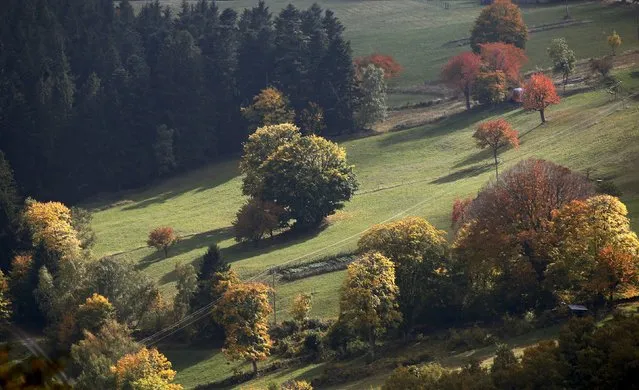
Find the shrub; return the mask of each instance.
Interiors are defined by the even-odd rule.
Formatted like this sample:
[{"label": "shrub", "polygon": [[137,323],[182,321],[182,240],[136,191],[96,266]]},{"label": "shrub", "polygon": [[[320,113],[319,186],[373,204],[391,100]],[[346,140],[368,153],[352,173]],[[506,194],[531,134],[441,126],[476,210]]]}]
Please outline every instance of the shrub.
[{"label": "shrub", "polygon": [[313,388],[308,382],[304,381],[299,381],[291,380],[282,384],[281,389],[284,390],[313,390]]},{"label": "shrub", "polygon": [[305,293],[299,293],[295,298],[292,305],[291,310],[291,315],[296,322],[302,323],[307,317],[311,309],[312,303],[312,295]]},{"label": "shrub", "polygon": [[308,355],[312,356],[316,358],[320,356],[323,351],[322,336],[320,332],[316,331],[308,331],[305,335],[302,343],[300,353],[304,355]]},{"label": "shrub", "polygon": [[591,72],[597,74],[601,75],[602,77],[607,78],[613,68],[613,61],[611,57],[606,56],[604,57],[591,59],[589,63]]},{"label": "shrub", "polygon": [[596,192],[600,194],[605,194],[617,197],[619,197],[623,195],[622,191],[618,187],[613,181],[608,180],[598,181],[595,187]]},{"label": "shrub", "polygon": [[274,231],[279,225],[279,220],[284,211],[283,208],[272,202],[255,199],[251,199],[244,204],[236,214],[236,218],[232,223],[236,241],[250,240],[256,243],[268,233],[272,236]]},{"label": "shrub", "polygon": [[174,231],[172,227],[158,227],[151,231],[148,236],[147,245],[155,248],[158,250],[163,250],[165,257],[168,257],[168,249],[178,241],[178,238]]},{"label": "shrub", "polygon": [[526,319],[527,317],[521,318],[507,314],[502,317],[502,324],[500,333],[502,336],[509,337],[518,336],[529,332],[534,329],[534,317]]},{"label": "shrub", "polygon": [[460,330],[452,329],[449,332],[449,337],[447,343],[448,350],[465,350],[472,349],[489,345],[495,342],[496,338],[485,329],[475,326],[473,327]]}]

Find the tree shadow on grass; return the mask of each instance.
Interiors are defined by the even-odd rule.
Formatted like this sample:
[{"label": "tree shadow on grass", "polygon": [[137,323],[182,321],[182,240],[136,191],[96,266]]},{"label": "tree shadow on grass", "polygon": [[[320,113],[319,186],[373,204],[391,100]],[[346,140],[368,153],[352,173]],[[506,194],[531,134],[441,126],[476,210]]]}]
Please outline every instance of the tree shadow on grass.
[{"label": "tree shadow on grass", "polygon": [[[169,258],[174,257],[193,250],[208,246],[215,243],[229,239],[233,236],[232,227],[228,226],[229,227],[220,228],[183,237],[174,245],[168,250]],[[141,270],[159,261],[165,260],[164,253],[161,251],[155,251],[141,259],[137,264],[137,268]]]},{"label": "tree shadow on grass", "polygon": [[491,170],[494,170],[494,164],[479,164],[453,172],[445,176],[443,176],[432,181],[431,184],[444,184],[454,182],[461,179],[465,178],[474,177]]}]

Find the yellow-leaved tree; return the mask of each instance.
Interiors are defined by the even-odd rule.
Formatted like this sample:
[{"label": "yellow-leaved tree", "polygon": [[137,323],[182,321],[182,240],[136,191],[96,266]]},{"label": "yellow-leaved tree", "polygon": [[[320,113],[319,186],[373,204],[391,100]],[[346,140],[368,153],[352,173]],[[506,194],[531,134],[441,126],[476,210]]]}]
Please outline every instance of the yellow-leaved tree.
[{"label": "yellow-leaved tree", "polygon": [[358,249],[361,253],[370,252],[379,252],[391,260],[395,265],[395,282],[401,292],[399,299],[399,305],[403,315],[405,331],[409,330],[416,318],[433,303],[439,301],[443,290],[439,287],[446,274],[447,264],[445,259],[448,251],[448,245],[445,232],[437,229],[425,219],[418,217],[406,217],[401,220],[375,225],[362,236],[358,243]]},{"label": "yellow-leaved tree", "polygon": [[181,390],[183,386],[171,383],[177,373],[172,368],[171,362],[161,353],[156,348],[148,349],[144,347],[136,353],[128,354],[117,361],[116,365],[110,368],[116,379],[116,388],[119,390]]},{"label": "yellow-leaved tree", "polygon": [[62,260],[68,260],[77,258],[81,254],[80,242],[72,225],[72,217],[70,209],[60,202],[39,202],[29,198],[26,202],[23,216],[23,220],[31,235],[34,246],[43,245],[47,250],[56,254]]},{"label": "yellow-leaved tree", "polygon": [[254,97],[251,105],[241,108],[241,112],[249,123],[249,129],[252,133],[256,128],[263,126],[275,125],[285,123],[292,123],[295,118],[295,111],[290,107],[288,98],[282,92],[273,87],[269,87],[262,90],[259,94]]},{"label": "yellow-leaved tree", "polygon": [[613,57],[615,54],[616,56],[616,51],[618,47],[622,44],[622,40],[618,33],[617,33],[614,29],[612,33],[607,39],[608,43],[611,48]]},{"label": "yellow-leaved tree", "polygon": [[84,331],[84,330],[95,333],[100,330],[107,321],[115,318],[115,309],[106,297],[93,292],[93,296],[87,298],[84,304],[79,305],[76,315],[76,322],[80,331]]},{"label": "yellow-leaved tree", "polygon": [[245,360],[251,362],[254,374],[257,374],[257,362],[264,360],[269,356],[272,343],[268,331],[268,318],[272,312],[269,300],[270,287],[261,283],[233,283],[229,285],[215,311],[220,323],[224,326],[226,336],[225,345],[223,351],[230,360]]},{"label": "yellow-leaved tree", "polygon": [[303,322],[307,317],[311,309],[312,305],[312,296],[307,293],[300,293],[295,297],[291,307],[290,313],[293,319],[298,322]]},{"label": "yellow-leaved tree", "polygon": [[355,261],[348,266],[347,276],[343,286],[340,302],[340,320],[369,341],[370,359],[374,358],[376,338],[400,323],[402,316],[398,309],[397,297],[399,290],[395,282],[395,265],[385,256],[376,252],[370,252],[362,255]]},{"label": "yellow-leaved tree", "polygon": [[553,212],[549,232],[544,238],[544,244],[551,258],[547,271],[547,281],[560,298],[566,301],[579,299],[598,303],[607,296],[611,298],[615,292],[639,286],[638,272],[639,268],[639,239],[631,229],[626,207],[618,198],[607,195],[598,195],[584,201],[576,200]]},{"label": "yellow-leaved tree", "polygon": [[11,303],[8,294],[9,293],[8,288],[9,290],[8,282],[2,270],[0,270],[0,324],[10,319],[12,314],[11,309]]}]

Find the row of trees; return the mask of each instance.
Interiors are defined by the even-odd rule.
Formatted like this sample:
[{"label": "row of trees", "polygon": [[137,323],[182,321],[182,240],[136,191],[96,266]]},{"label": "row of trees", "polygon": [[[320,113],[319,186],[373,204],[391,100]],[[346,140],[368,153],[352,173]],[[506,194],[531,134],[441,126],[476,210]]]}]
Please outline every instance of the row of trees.
[{"label": "row of trees", "polygon": [[343,37],[344,28],[332,12],[315,5],[304,11],[290,5],[274,16],[263,2],[238,14],[230,9],[221,10],[215,3],[207,0],[183,4],[177,13],[156,3],[145,4],[136,14],[128,0],[123,0],[115,8],[111,0],[74,0],[64,3],[48,0],[11,0],[0,11],[0,40],[4,43],[0,59],[0,143],[23,191],[38,198],[74,200],[94,193],[138,186],[152,179],[200,165],[221,155],[239,151],[250,127],[239,108],[249,106],[255,95],[268,86],[277,87],[289,100],[296,123],[303,123],[305,116],[321,112],[323,126],[313,130],[323,135],[347,133],[354,130],[359,89],[349,43]]}]

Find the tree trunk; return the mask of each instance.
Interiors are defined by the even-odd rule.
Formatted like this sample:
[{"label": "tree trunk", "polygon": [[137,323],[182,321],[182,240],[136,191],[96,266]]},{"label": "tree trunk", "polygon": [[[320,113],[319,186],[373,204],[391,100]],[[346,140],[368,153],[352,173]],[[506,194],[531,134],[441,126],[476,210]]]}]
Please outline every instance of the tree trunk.
[{"label": "tree trunk", "polygon": [[467,110],[469,110],[471,109],[470,98],[470,92],[468,88],[466,88],[466,89],[464,92],[466,107]]},{"label": "tree trunk", "polygon": [[541,111],[540,109],[540,114],[542,123],[546,123],[546,121],[544,109],[542,109]]},{"label": "tree trunk", "polygon": [[498,179],[498,161],[497,152],[497,148],[493,148],[493,154],[495,163],[495,167],[496,179]]},{"label": "tree trunk", "polygon": [[257,376],[258,372],[257,361],[255,360],[253,360],[251,361],[253,370],[253,375],[254,377]]}]

